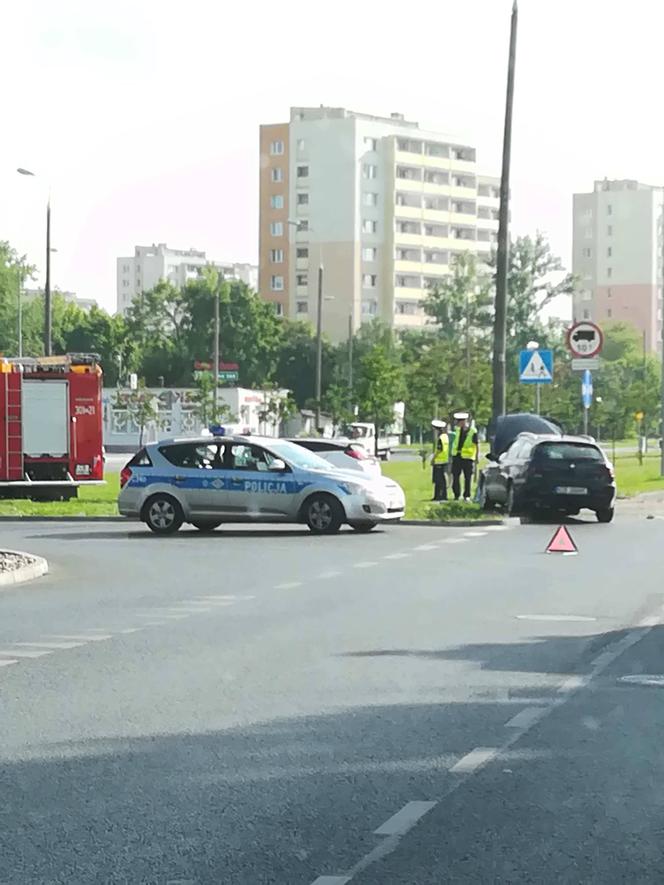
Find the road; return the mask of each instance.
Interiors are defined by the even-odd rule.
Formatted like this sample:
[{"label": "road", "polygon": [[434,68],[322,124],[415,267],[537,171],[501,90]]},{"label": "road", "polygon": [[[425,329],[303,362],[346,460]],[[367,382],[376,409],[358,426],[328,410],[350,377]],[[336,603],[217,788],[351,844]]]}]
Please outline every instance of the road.
[{"label": "road", "polygon": [[547,556],[542,552],[553,527],[537,525],[469,529],[398,527],[364,536],[313,537],[298,529],[223,529],[208,538],[189,530],[168,539],[154,538],[137,525],[120,523],[1,523],[2,545],[47,555],[52,572],[37,582],[0,593],[0,882],[4,885],[123,883],[222,885],[377,885],[461,882],[660,882],[664,877],[661,727],[664,720],[663,689],[620,681],[624,675],[664,673],[662,646],[664,591],[660,577],[664,521],[629,515],[608,526],[572,525],[579,556]]}]

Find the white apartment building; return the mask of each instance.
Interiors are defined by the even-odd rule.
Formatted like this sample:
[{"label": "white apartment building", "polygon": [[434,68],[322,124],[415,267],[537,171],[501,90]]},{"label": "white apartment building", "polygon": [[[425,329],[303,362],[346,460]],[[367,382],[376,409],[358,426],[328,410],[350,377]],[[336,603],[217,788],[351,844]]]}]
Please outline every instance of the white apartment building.
[{"label": "white apartment building", "polygon": [[[82,310],[88,312],[94,307],[98,307],[98,303],[95,299],[79,297],[75,292],[64,290],[56,289],[52,290],[52,294],[62,297],[68,303],[74,304]],[[44,288],[24,288],[21,293],[22,301],[26,303],[44,296]]]},{"label": "white apartment building", "polygon": [[318,108],[292,108],[289,123],[260,126],[260,208],[259,293],[276,304],[279,313],[316,322],[318,266],[324,265],[323,328],[336,341],[346,336],[350,317],[355,329],[363,322],[377,317],[394,328],[421,327],[428,321],[422,306],[429,288],[448,276],[453,255],[468,251],[487,259],[498,236],[499,179],[478,174],[475,148],[438,132],[425,131],[399,114],[385,118],[322,106]]},{"label": "white apartment building", "polygon": [[611,180],[594,181],[593,192],[573,194],[573,272],[579,277],[579,287],[574,296],[573,311],[575,320],[593,320],[601,326],[604,322],[619,321],[631,323],[645,336],[646,350],[656,352],[661,346],[662,305],[662,212],[664,190],[632,180]]},{"label": "white apartment building", "polygon": [[171,249],[164,243],[147,246],[135,246],[133,257],[117,257],[117,313],[125,314],[137,294],[151,289],[161,280],[168,280],[180,288],[190,280],[197,278],[205,266],[212,265],[227,279],[241,280],[255,290],[258,284],[258,266],[247,263],[235,263],[215,261],[207,258],[205,252],[192,249],[186,250]]}]

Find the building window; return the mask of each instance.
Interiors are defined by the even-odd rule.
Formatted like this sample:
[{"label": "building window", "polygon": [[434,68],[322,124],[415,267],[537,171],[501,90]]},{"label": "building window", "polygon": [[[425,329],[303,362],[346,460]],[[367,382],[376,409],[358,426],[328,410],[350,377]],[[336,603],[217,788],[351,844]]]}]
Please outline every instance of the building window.
[{"label": "building window", "polygon": [[612,206],[611,204],[607,204],[607,213],[608,215],[612,215]]},{"label": "building window", "polygon": [[309,175],[309,167],[305,165],[296,167],[296,178],[307,178]]},{"label": "building window", "polygon": [[283,170],[279,167],[275,167],[271,169],[271,181],[277,183],[282,182],[283,178]]},{"label": "building window", "polygon": [[363,205],[369,207],[374,207],[378,205],[378,194],[374,192],[365,192],[363,195]]},{"label": "building window", "polygon": [[607,249],[607,257],[612,257],[612,247],[609,246]]},{"label": "building window", "polygon": [[362,284],[363,288],[375,288],[377,283],[377,274],[362,274]]},{"label": "building window", "polygon": [[297,148],[298,152],[302,152],[305,150],[306,144],[305,139],[301,138],[297,140]]},{"label": "building window", "polygon": [[297,205],[309,205],[309,193],[297,193]]},{"label": "building window", "polygon": [[283,195],[279,194],[277,195],[272,195],[270,200],[271,208],[276,209],[283,209],[284,205],[284,199]]},{"label": "building window", "polygon": [[299,259],[308,259],[309,251],[308,247],[298,247],[296,250],[296,257]]},{"label": "building window", "polygon": [[282,249],[271,249],[270,252],[270,259],[272,263],[282,263],[284,258],[284,253]]},{"label": "building window", "polygon": [[125,264],[124,266],[123,264],[123,272],[128,273],[130,270],[130,266]]},{"label": "building window", "polygon": [[377,302],[373,300],[368,301],[362,301],[361,311],[363,315],[375,316],[377,313]]},{"label": "building window", "polygon": [[308,314],[308,301],[296,301],[296,312],[299,314]]},{"label": "building window", "polygon": [[376,259],[377,249],[374,247],[364,247],[362,250],[362,259],[366,261],[375,261]]},{"label": "building window", "polygon": [[278,140],[271,142],[270,147],[270,154],[273,156],[284,155],[284,141]]},{"label": "building window", "polygon": [[129,285],[129,281],[127,280],[123,280],[122,283],[123,287],[128,287]]},{"label": "building window", "polygon": [[377,175],[378,167],[374,164],[363,164],[363,177],[366,179],[376,179]]},{"label": "building window", "polygon": [[365,148],[369,151],[377,151],[377,139],[370,137],[364,137],[364,144]]},{"label": "building window", "polygon": [[308,276],[306,273],[296,274],[296,286],[308,286]]},{"label": "building window", "polygon": [[283,236],[283,222],[271,222],[270,225],[270,234],[273,236]]},{"label": "building window", "polygon": [[607,228],[607,235],[610,236],[613,234],[613,226],[611,225],[610,224]]},{"label": "building window", "polygon": [[377,231],[377,222],[372,220],[365,219],[362,223],[362,229],[363,233],[371,233],[375,234]]},{"label": "building window", "polygon": [[283,276],[279,275],[271,275],[271,287],[272,291],[283,291],[284,287],[284,283]]},{"label": "building window", "polygon": [[307,219],[302,219],[298,221],[296,230],[299,232],[305,232],[309,230],[309,223]]},{"label": "building window", "polygon": [[607,309],[607,318],[612,318],[612,309],[608,308],[610,309]]},{"label": "building window", "polygon": [[610,299],[612,296],[612,291],[611,287],[608,287],[607,291],[607,295]]},{"label": "building window", "polygon": [[607,277],[610,278],[612,277],[612,268],[608,267],[610,268],[607,268]]},{"label": "building window", "polygon": [[279,302],[274,303],[275,311],[275,312],[278,317],[283,317],[284,313],[283,304]]},{"label": "building window", "polygon": [[592,253],[591,252],[591,248],[587,247],[583,248],[583,257],[590,258]]},{"label": "building window", "polygon": [[418,306],[416,302],[396,302],[395,307],[395,313],[402,315],[413,315],[417,314],[418,310]]},{"label": "building window", "polygon": [[588,309],[584,309],[583,314],[583,319],[586,320],[590,319],[590,312]]}]

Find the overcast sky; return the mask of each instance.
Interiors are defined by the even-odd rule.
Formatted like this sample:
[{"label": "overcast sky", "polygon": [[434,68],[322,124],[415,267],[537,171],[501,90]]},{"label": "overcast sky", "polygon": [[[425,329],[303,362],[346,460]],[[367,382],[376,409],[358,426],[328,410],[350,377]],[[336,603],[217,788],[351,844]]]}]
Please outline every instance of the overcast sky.
[{"label": "overcast sky", "polygon": [[[257,261],[258,124],[287,120],[290,106],[328,104],[381,115],[396,111],[431,128],[459,135],[477,146],[481,170],[497,174],[500,167],[505,74],[511,0],[417,0],[396,10],[381,0],[338,0],[331,5],[301,0],[222,2],[218,0],[115,0],[111,3],[70,0],[5,0],[0,61],[3,89],[0,135],[0,234],[44,270],[44,208],[50,181],[53,208],[54,284],[115,308],[115,257],[132,253],[134,245],[167,242],[171,247],[205,249],[210,258]],[[660,0],[520,0],[512,180],[514,233],[544,230],[567,265],[571,254],[571,193],[591,188],[595,177],[632,177],[654,184],[664,181],[664,112],[659,105],[664,7]],[[17,165],[39,173],[35,180],[15,174]]]}]

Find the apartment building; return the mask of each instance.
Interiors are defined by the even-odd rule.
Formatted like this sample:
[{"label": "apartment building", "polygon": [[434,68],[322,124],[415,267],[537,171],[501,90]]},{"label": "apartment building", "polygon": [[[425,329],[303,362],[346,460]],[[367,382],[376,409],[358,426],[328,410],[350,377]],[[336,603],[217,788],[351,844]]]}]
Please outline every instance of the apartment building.
[{"label": "apartment building", "polygon": [[644,336],[647,351],[656,352],[661,346],[662,302],[662,212],[664,190],[632,180],[611,180],[594,181],[593,192],[573,194],[573,272],[579,277],[579,286],[573,301],[574,320],[591,319],[601,325],[606,322],[621,321],[632,323]]},{"label": "apartment building", "polygon": [[419,327],[428,322],[422,306],[429,287],[448,277],[453,256],[467,250],[486,260],[498,236],[499,179],[479,174],[475,148],[439,133],[427,131],[397,113],[385,118],[322,106],[317,108],[292,107],[289,123],[260,126],[260,238],[259,291],[262,297],[276,304],[280,314],[316,322],[318,266],[324,265],[323,328],[336,341],[346,336],[350,317],[354,327],[376,317],[396,328]]},{"label": "apartment building", "polygon": [[199,276],[203,268],[209,265],[213,266],[227,279],[241,280],[255,290],[258,286],[258,269],[256,265],[245,263],[222,262],[208,259],[205,252],[193,249],[185,250],[172,249],[163,243],[147,246],[135,246],[134,256],[117,258],[117,312],[125,314],[137,294],[151,289],[161,280],[167,280],[180,287]]},{"label": "apartment building", "polygon": [[[69,303],[74,304],[82,310],[88,312],[94,307],[98,307],[98,303],[95,299],[83,297],[79,297],[75,292],[67,290],[60,290],[57,287],[51,291],[54,296],[59,296]],[[21,293],[21,297],[24,304],[32,301],[38,298],[44,298],[44,288],[24,288]]]}]

